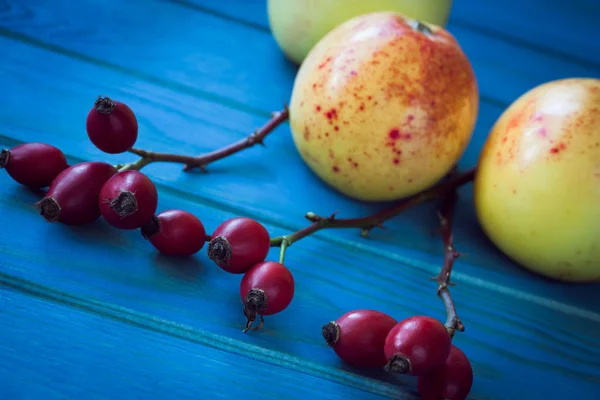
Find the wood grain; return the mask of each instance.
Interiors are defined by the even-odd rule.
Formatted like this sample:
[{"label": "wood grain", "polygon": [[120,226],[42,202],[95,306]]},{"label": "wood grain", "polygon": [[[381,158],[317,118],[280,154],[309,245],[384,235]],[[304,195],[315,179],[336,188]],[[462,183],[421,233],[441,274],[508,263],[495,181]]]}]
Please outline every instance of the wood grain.
[{"label": "wood grain", "polygon": [[[11,7],[0,16],[1,34],[8,35],[13,32],[127,69],[138,71],[143,74],[228,100],[234,104],[268,112],[277,108],[288,99],[296,68],[285,61],[269,32],[246,25],[235,25],[248,46],[238,46],[238,41],[227,34],[232,22],[213,15],[202,13],[178,3],[132,0],[125,8],[120,2],[91,0],[75,3],[58,2],[54,4],[41,0],[32,0],[25,3],[14,0],[6,0]],[[472,30],[457,26],[452,29],[472,62],[479,81],[483,98],[496,103],[507,104],[525,91],[544,81],[572,75],[598,76],[598,69],[523,48],[493,37],[474,34]],[[152,40],[148,39],[145,27],[152,24]],[[249,3],[257,5],[257,10],[264,10],[263,3]],[[109,36],[103,26],[111,26]],[[178,21],[176,28],[170,23],[174,20]],[[72,12],[79,18],[69,18]],[[137,57],[129,57],[133,50]],[[180,40],[181,35],[185,35],[185,41]],[[263,74],[266,69],[272,73]]]},{"label": "wood grain", "polygon": [[[290,399],[306,399],[314,393],[314,388],[319,388],[319,397],[325,399],[416,399],[411,391],[398,391],[395,386],[371,382],[371,388],[388,396],[383,396],[352,388],[348,382],[341,383],[328,380],[326,375],[318,377],[270,363],[258,361],[223,349],[216,349],[206,342],[206,338],[198,340],[194,332],[182,327],[159,324],[160,329],[153,329],[151,324],[136,323],[142,318],[128,319],[95,310],[69,308],[63,303],[50,302],[43,296],[28,296],[18,291],[4,288],[0,295],[0,322],[3,326],[0,345],[3,361],[0,365],[0,395],[2,399],[18,400],[41,399],[47,400],[85,398],[94,400],[123,398],[132,399],[197,399],[200,392],[216,399],[231,399],[232,388],[248,398],[274,398],[283,393]],[[345,373],[346,380],[359,379],[369,386],[368,380]]]},{"label": "wood grain", "polygon": [[[213,397],[298,398],[414,398],[414,380],[395,380],[377,371],[363,371],[343,365],[320,337],[320,326],[353,308],[374,308],[401,318],[419,313],[445,318],[431,278],[438,272],[443,256],[439,237],[430,233],[437,225],[434,204],[425,205],[389,222],[387,231],[374,231],[370,239],[361,239],[356,231],[325,231],[294,244],[285,258],[298,283],[295,299],[284,313],[267,318],[264,330],[245,334],[238,290],[239,278],[222,272],[202,253],[184,260],[160,256],[135,232],[117,231],[102,221],[76,228],[44,222],[32,205],[42,194],[23,189],[0,172],[0,358],[0,397],[9,399],[100,398],[183,398]],[[79,3],[0,0],[0,88],[6,95],[0,101],[0,146],[7,147],[35,139],[62,147],[71,162],[98,159],[119,163],[133,159],[127,155],[106,156],[93,147],[84,134],[85,117],[97,94],[108,94],[131,105],[140,120],[139,148],[193,154],[209,151],[245,136],[288,98],[296,68],[285,62],[268,31],[256,21],[264,2],[245,2],[242,15],[226,14],[237,2],[219,2],[211,13],[176,2],[88,0]],[[600,385],[600,285],[564,285],[534,277],[507,260],[483,236],[472,211],[471,187],[462,188],[456,221],[455,244],[466,255],[455,264],[453,297],[467,329],[455,339],[472,361],[476,375],[472,399],[594,399]],[[178,165],[151,165],[146,171],[159,187],[159,210],[179,207],[200,216],[209,232],[225,219],[242,214],[259,218],[274,236],[304,226],[305,211],[328,214],[339,208],[341,216],[361,216],[385,205],[354,202],[327,188],[301,163],[285,123],[267,141],[267,148],[254,148],[211,166],[209,174],[183,173]],[[576,62],[459,26],[454,30],[472,59],[481,84],[483,100],[475,136],[460,165],[473,166],[488,129],[506,104],[523,91],[546,80],[573,75],[599,76],[593,64]]]},{"label": "wood grain", "polygon": [[[0,38],[0,46],[6,50],[5,62],[0,72],[0,82],[8,93],[19,93],[0,107],[0,134],[25,142],[31,137],[57,145],[71,155],[87,160],[95,159],[112,160],[117,163],[133,160],[129,155],[105,156],[86,139],[84,129],[85,116],[97,94],[109,94],[129,104],[139,117],[141,129],[138,147],[169,152],[201,153],[237,140],[264,122],[263,118],[150,83],[142,79],[29,46],[20,42]],[[267,139],[267,148],[253,148],[209,167],[210,174],[182,173],[179,165],[152,165],[146,172],[156,181],[206,204],[215,205],[277,225],[284,234],[307,224],[302,216],[308,211],[329,215],[338,208],[341,216],[361,216],[380,208],[379,204],[365,204],[345,198],[324,185],[305,167],[296,152],[286,123]],[[521,269],[497,251],[482,234],[473,212],[470,186],[466,186],[461,192],[455,229],[457,247],[466,254],[456,270],[486,287],[495,287],[527,293],[545,304],[567,304],[598,313],[600,308],[598,285],[582,286],[568,286],[542,280]],[[345,248],[359,248],[371,255],[430,269],[432,276],[437,273],[440,245],[439,238],[431,233],[437,224],[435,213],[436,204],[429,204],[402,215],[387,223],[387,231],[373,230],[370,240],[364,240],[356,230],[334,230],[317,234]],[[480,131],[471,144],[471,153],[464,156],[461,165],[472,166],[477,154],[472,147],[479,147],[484,137]],[[480,119],[489,121],[498,110],[482,104]],[[58,109],[46,104],[61,104]]]},{"label": "wood grain", "polygon": [[[389,313],[399,319],[413,314],[425,314],[443,318],[443,308],[437,297],[429,268],[419,269],[383,258],[377,259],[357,249],[332,247],[327,241],[309,238],[294,245],[285,259],[297,282],[296,296],[290,307],[282,314],[267,319],[264,331],[242,334],[243,321],[238,290],[239,277],[220,272],[207,258],[205,252],[184,260],[158,256],[137,232],[116,231],[101,220],[90,226],[75,228],[45,223],[31,206],[39,195],[14,185],[0,185],[0,214],[10,216],[10,231],[3,231],[0,237],[0,283],[28,291],[31,286],[55,299],[70,296],[92,303],[88,308],[98,309],[111,308],[113,317],[144,314],[163,319],[168,326],[173,323],[189,326],[199,336],[210,334],[226,337],[241,353],[258,361],[270,362],[270,351],[278,351],[299,359],[303,371],[319,376],[324,372],[310,366],[316,364],[333,371],[332,376],[352,372],[388,383],[393,382],[383,374],[357,370],[343,365],[330,349],[326,348],[320,336],[320,326],[348,310],[356,308],[373,308]],[[540,399],[577,388],[583,396],[592,394],[600,381],[600,337],[597,333],[600,322],[598,314],[578,314],[536,303],[515,295],[488,290],[458,275],[453,293],[461,316],[468,329],[455,339],[472,360],[476,376],[473,396],[492,399],[517,396],[526,384]],[[197,202],[162,188],[159,208],[182,208],[200,216],[209,230],[225,219],[236,215]],[[548,378],[558,382],[563,389],[546,385]],[[277,232],[277,228],[267,224],[268,231]],[[224,343],[214,342],[215,347],[222,348]],[[255,351],[246,351],[246,346],[254,346]],[[132,310],[130,315],[117,307]],[[501,397],[498,392],[499,386],[504,388]],[[269,259],[276,259],[276,250]],[[372,390],[362,384],[361,389]]]},{"label": "wood grain", "polygon": [[[497,38],[534,52],[547,54],[558,59],[565,59],[595,68],[600,68],[600,43],[582,39],[600,36],[597,20],[600,15],[600,5],[593,0],[577,0],[570,2],[551,0],[489,0],[484,2],[476,1],[454,1],[448,25],[450,30],[470,32],[469,36],[473,35]],[[233,0],[225,2],[216,2],[209,0],[167,0],[199,11],[233,19],[237,22],[247,24],[258,29],[269,30],[265,0]]]}]

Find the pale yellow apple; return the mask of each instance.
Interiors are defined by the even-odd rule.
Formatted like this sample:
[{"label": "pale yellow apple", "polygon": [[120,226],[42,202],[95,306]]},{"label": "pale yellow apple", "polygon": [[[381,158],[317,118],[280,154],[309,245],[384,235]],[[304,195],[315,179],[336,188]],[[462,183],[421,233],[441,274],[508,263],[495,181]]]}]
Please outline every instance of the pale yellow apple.
[{"label": "pale yellow apple", "polygon": [[424,25],[393,12],[376,12],[353,18],[332,30],[313,48],[300,68],[295,80],[290,103],[290,124],[295,144],[302,158],[313,171],[327,183],[349,197],[369,201],[389,201],[412,195],[436,183],[458,162],[471,138],[478,112],[478,88],[471,64],[452,35],[440,27]]},{"label": "pale yellow apple", "polygon": [[356,16],[377,11],[394,11],[402,13],[410,17],[441,26],[445,26],[449,17],[452,5],[452,0],[268,0],[267,4],[268,18],[272,33],[279,46],[286,55],[298,65],[302,62],[310,50],[325,34],[338,25]]},{"label": "pale yellow apple", "polygon": [[548,277],[564,281],[583,282],[600,280],[600,80],[583,78],[552,81],[531,89],[508,107],[494,125],[481,152],[474,187],[476,212],[483,229],[500,250],[527,269]]}]

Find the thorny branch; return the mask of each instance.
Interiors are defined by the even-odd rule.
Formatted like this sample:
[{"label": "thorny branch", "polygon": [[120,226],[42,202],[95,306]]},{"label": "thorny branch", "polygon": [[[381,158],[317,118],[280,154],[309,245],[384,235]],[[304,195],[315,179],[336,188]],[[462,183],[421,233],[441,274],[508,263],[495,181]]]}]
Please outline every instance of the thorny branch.
[{"label": "thorny branch", "polygon": [[452,227],[454,212],[458,195],[454,189],[446,197],[438,215],[440,220],[441,234],[444,247],[444,261],[440,273],[436,278],[438,286],[437,293],[443,302],[446,310],[447,317],[445,325],[451,337],[453,337],[456,331],[463,332],[465,328],[456,311],[456,308],[449,290],[449,286],[451,286],[450,277],[455,260],[461,255],[455,248],[453,241]]},{"label": "thorny branch", "polygon": [[263,141],[267,135],[271,133],[276,127],[289,118],[289,108],[286,106],[280,111],[272,113],[272,117],[261,127],[245,138],[217,150],[197,156],[190,156],[174,154],[153,152],[135,148],[128,149],[130,153],[140,156],[141,158],[135,162],[118,166],[119,171],[130,170],[139,170],[151,163],[156,162],[163,162],[180,163],[185,164],[184,171],[187,171],[198,168],[205,172],[205,167],[209,164],[221,159],[258,144],[264,145]]}]

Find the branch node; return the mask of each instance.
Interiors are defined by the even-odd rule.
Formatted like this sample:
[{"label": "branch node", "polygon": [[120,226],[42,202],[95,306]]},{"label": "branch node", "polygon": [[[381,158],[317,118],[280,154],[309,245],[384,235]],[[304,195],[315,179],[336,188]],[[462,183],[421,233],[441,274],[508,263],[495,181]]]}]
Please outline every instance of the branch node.
[{"label": "branch node", "polygon": [[318,221],[320,217],[314,213],[312,212],[308,212],[305,214],[305,218],[310,221],[313,222],[314,222]]}]

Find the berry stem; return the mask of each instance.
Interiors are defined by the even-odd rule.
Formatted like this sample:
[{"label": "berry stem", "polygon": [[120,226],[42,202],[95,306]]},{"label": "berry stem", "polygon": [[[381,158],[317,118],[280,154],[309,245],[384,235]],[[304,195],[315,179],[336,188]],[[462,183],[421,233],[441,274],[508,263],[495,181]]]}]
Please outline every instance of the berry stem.
[{"label": "berry stem", "polygon": [[449,288],[451,284],[450,277],[455,260],[461,255],[455,248],[453,241],[452,227],[454,212],[458,195],[455,190],[451,190],[446,197],[443,203],[439,215],[441,232],[444,248],[444,261],[440,272],[436,279],[438,284],[437,293],[443,302],[447,316],[445,327],[452,338],[456,331],[463,332],[465,328],[456,311],[456,308],[450,293]]},{"label": "berry stem", "polygon": [[448,179],[417,194],[402,200],[392,207],[366,217],[357,218],[339,219],[335,218],[336,212],[328,217],[321,217],[309,211],[304,217],[313,223],[295,232],[288,235],[275,237],[271,239],[271,247],[282,247],[282,255],[288,247],[299,240],[312,234],[320,230],[328,228],[358,228],[362,229],[362,236],[367,236],[370,230],[376,227],[383,228],[383,222],[415,206],[425,202],[433,200],[449,192],[454,192],[455,189],[469,182],[474,178],[475,168],[472,168],[460,174],[453,175]]},{"label": "berry stem", "polygon": [[284,236],[281,241],[280,246],[280,253],[279,262],[280,264],[284,264],[286,250],[290,243],[288,239]]},{"label": "berry stem", "polygon": [[154,162],[168,162],[185,164],[184,171],[188,171],[193,169],[198,168],[204,171],[206,166],[211,163],[258,144],[265,146],[263,142],[266,136],[271,133],[274,129],[289,118],[289,111],[286,105],[281,111],[272,113],[272,117],[261,127],[245,138],[217,150],[197,156],[190,156],[175,154],[153,152],[135,148],[130,149],[127,151],[141,157],[138,161],[121,166],[120,171],[125,170],[138,170]]},{"label": "berry stem", "polygon": [[138,171],[140,170],[147,165],[156,160],[154,160],[150,157],[142,157],[136,161],[131,163],[124,164],[116,166],[117,170],[120,172],[128,170],[134,170]]}]

